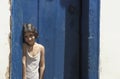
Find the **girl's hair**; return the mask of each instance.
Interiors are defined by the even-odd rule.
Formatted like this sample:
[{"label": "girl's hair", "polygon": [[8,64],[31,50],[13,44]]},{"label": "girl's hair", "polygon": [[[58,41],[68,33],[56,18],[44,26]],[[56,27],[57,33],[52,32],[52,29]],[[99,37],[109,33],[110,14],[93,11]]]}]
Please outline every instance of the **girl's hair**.
[{"label": "girl's hair", "polygon": [[[38,33],[34,26],[32,24],[28,23],[29,24],[23,24],[23,37],[24,35],[26,32],[30,32],[34,33],[36,39],[38,37]],[[23,39],[24,39],[25,38],[23,38]]]}]

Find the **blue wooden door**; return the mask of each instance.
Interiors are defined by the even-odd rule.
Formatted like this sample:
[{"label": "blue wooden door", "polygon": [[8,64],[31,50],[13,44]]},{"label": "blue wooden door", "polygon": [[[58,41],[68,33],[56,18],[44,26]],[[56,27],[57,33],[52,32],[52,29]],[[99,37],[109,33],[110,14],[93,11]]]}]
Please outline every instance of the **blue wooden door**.
[{"label": "blue wooden door", "polygon": [[[99,49],[98,42],[98,32],[97,34],[98,28],[98,10],[96,10],[100,7],[98,6],[99,2],[94,0],[16,0],[12,0],[12,7],[11,11],[12,15],[11,21],[12,19],[12,25],[11,32],[12,30],[11,49],[11,58],[12,56],[11,63],[11,79],[22,79],[22,60],[21,62],[22,56],[22,27],[23,23],[32,23],[37,29],[39,33],[39,37],[36,42],[43,44],[45,47],[46,70],[45,71],[45,79],[79,79],[79,75],[81,79],[97,79],[98,77],[98,47]],[[82,73],[80,74],[79,72],[80,68]],[[90,1],[90,5],[89,6],[89,1]],[[79,55],[81,55],[80,57],[79,59]],[[89,11],[91,12],[90,14]],[[91,14],[93,13],[94,15]],[[81,59],[80,61],[78,60]]]},{"label": "blue wooden door", "polygon": [[10,75],[10,79],[22,79],[22,60],[21,62],[22,54],[22,31],[21,33],[22,29],[23,19],[23,14],[21,2],[18,0],[12,0],[12,3],[11,8],[12,6],[11,11],[11,22],[12,20],[11,25],[12,25],[11,30],[12,35],[11,36],[11,62],[10,67],[11,65],[10,73],[11,71]]},{"label": "blue wooden door", "polygon": [[22,24],[25,23],[32,23],[37,29],[39,33],[39,37],[37,40],[37,42],[43,44],[45,47],[45,54],[46,64],[45,75],[45,79],[63,79],[64,77],[64,62],[65,44],[65,8],[64,1],[58,0],[12,0],[12,37],[12,55],[11,72],[11,79],[22,79],[22,60],[21,62],[22,54]]},{"label": "blue wooden door", "polygon": [[39,41],[44,45],[45,45],[46,49],[46,64],[45,79],[63,79],[64,75],[64,58],[65,42],[65,8],[61,5],[60,0],[40,0],[39,3],[39,25],[40,37]]}]

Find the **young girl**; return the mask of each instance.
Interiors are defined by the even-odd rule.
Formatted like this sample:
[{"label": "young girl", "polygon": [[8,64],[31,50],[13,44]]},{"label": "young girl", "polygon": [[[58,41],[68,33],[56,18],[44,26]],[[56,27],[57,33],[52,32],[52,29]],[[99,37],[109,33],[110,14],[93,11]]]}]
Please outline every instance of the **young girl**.
[{"label": "young girl", "polygon": [[43,79],[45,67],[45,49],[43,45],[37,43],[35,40],[38,36],[38,34],[35,28],[32,24],[24,24],[23,27],[23,55],[22,59],[23,67],[23,79]]}]

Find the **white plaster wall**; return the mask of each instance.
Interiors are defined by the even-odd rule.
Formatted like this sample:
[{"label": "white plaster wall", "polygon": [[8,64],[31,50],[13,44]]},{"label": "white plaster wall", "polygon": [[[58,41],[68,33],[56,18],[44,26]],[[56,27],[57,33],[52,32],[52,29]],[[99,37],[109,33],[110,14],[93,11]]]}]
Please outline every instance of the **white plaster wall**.
[{"label": "white plaster wall", "polygon": [[120,0],[99,0],[101,1],[100,18],[100,79],[120,79]]},{"label": "white plaster wall", "polygon": [[0,79],[5,79],[5,75],[6,69],[8,65],[8,56],[10,51],[9,46],[8,37],[10,30],[10,20],[9,22],[10,15],[9,4],[9,0],[0,0]]}]

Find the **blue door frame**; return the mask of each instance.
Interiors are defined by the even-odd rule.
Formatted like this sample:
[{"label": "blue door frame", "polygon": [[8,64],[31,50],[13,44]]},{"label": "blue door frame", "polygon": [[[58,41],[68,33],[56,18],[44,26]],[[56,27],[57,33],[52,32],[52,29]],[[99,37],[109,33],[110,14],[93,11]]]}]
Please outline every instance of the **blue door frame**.
[{"label": "blue door frame", "polygon": [[100,40],[99,36],[100,30],[99,32],[100,26],[99,28],[100,20],[100,0],[89,0],[89,36],[88,41],[89,39],[89,46],[88,44],[89,49],[88,53],[89,51],[88,58],[89,56],[88,61],[89,65],[87,66],[89,67],[88,71],[89,75],[88,74],[89,78],[90,79],[99,79],[99,38]]},{"label": "blue door frame", "polygon": [[[36,27],[39,32],[40,36],[37,40],[38,42],[43,44],[45,46],[46,50],[46,64],[45,79],[70,79],[68,76],[70,75],[69,70],[67,72],[67,66],[65,63],[70,61],[71,58],[67,59],[63,57],[67,57],[65,53],[66,51],[65,47],[67,43],[65,39],[67,38],[65,36],[66,32],[66,8],[63,6],[66,6],[70,4],[76,4],[76,2],[72,2],[72,0],[12,0],[12,7],[11,12],[12,18],[12,26],[11,30],[12,32],[12,36],[11,43],[12,41],[11,48],[11,53],[12,51],[11,58],[11,79],[22,79],[22,66],[21,62],[22,54],[22,24],[25,23],[33,23]],[[81,79],[98,79],[99,75],[99,49],[99,16],[100,4],[99,0],[81,0],[80,3],[81,8],[77,8],[81,10],[80,15],[80,27],[78,27],[80,34],[79,38],[80,40],[78,46],[80,46],[79,55],[77,52],[76,54],[81,56],[77,57],[80,59],[80,67],[76,68],[81,70],[79,74]],[[68,57],[73,57],[74,56],[70,56]],[[70,55],[74,55],[73,53]],[[68,69],[70,68],[69,66]],[[67,75],[66,77],[64,76]]]}]

